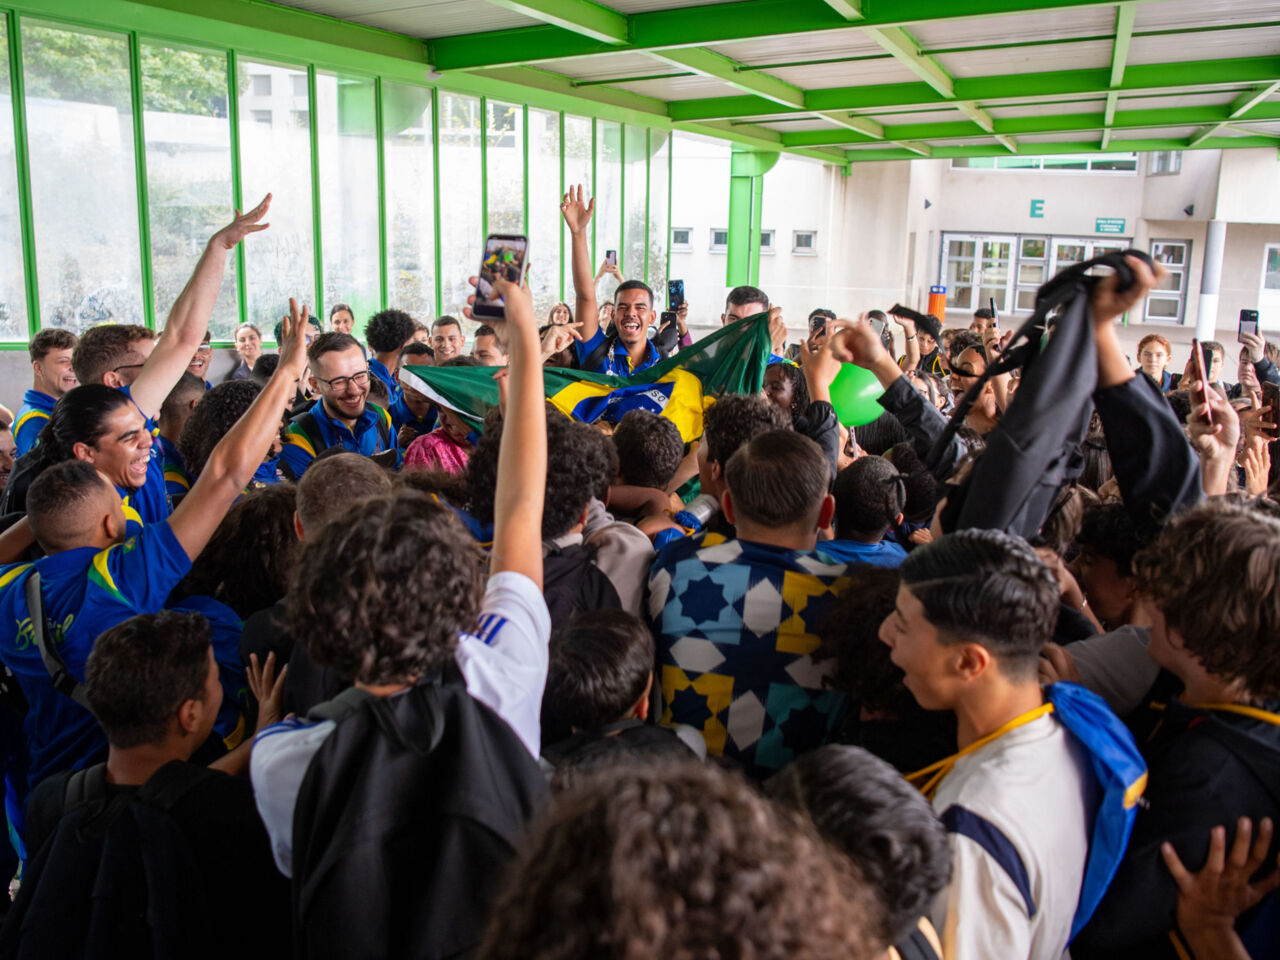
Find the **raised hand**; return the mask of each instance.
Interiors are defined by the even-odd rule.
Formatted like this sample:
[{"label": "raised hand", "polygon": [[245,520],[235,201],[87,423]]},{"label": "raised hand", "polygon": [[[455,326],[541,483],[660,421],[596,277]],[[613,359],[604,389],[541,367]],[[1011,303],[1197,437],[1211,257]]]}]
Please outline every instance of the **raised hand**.
[{"label": "raised hand", "polygon": [[1258,363],[1265,357],[1266,340],[1259,334],[1243,333],[1239,335],[1242,343],[1241,356],[1253,363]]},{"label": "raised hand", "polygon": [[309,320],[308,307],[304,304],[300,309],[295,298],[289,298],[290,315],[282,321],[280,356],[277,371],[278,375],[287,375],[296,380],[300,379],[307,365],[306,344],[306,333]]},{"label": "raised hand", "polygon": [[837,361],[853,363],[870,370],[887,360],[891,365],[893,362],[879,336],[863,314],[855,323],[841,322],[841,328],[829,336],[828,347]]},{"label": "raised hand", "polygon": [[1109,325],[1118,317],[1141,302],[1168,272],[1161,264],[1156,262],[1154,272],[1144,261],[1130,254],[1124,259],[1134,273],[1134,283],[1124,291],[1118,291],[1119,275],[1114,273],[1102,279],[1094,290],[1092,302],[1095,325]]},{"label": "raised hand", "polygon": [[238,209],[232,222],[214,234],[210,241],[211,245],[231,251],[246,235],[267,229],[270,224],[257,222],[267,215],[272,199],[272,194],[268,193],[256,207],[242,215]]},{"label": "raised hand", "polygon": [[283,683],[287,672],[287,665],[281,668],[278,675],[275,672],[275,651],[269,653],[264,665],[260,665],[256,654],[251,654],[247,674],[250,689],[258,704],[258,715],[257,730],[261,730],[279,721],[282,716]]},{"label": "raised hand", "polygon": [[552,356],[568,348],[575,340],[579,341],[583,339],[580,330],[582,326],[581,321],[569,324],[554,325],[549,328],[542,338],[541,353],[544,362]]},{"label": "raised hand", "polygon": [[788,331],[782,316],[782,307],[774,306],[769,309],[769,328],[774,353],[781,353]]},{"label": "raised hand", "polygon": [[589,202],[584,203],[583,196],[584,192],[582,185],[578,185],[575,190],[572,186],[562,199],[561,212],[566,224],[573,234],[581,234],[589,224],[594,214],[595,208],[595,197],[591,198]]},{"label": "raised hand", "polygon": [[1246,481],[1245,485],[1247,494],[1251,496],[1263,496],[1268,492],[1271,465],[1270,448],[1269,442],[1265,437],[1255,436],[1247,439],[1243,463]]}]

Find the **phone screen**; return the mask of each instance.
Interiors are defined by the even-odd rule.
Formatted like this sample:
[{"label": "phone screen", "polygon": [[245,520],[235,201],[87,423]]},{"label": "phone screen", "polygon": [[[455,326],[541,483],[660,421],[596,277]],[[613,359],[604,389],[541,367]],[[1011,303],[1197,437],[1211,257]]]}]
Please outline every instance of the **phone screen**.
[{"label": "phone screen", "polygon": [[494,291],[494,282],[500,278],[516,283],[523,281],[527,260],[528,238],[522,235],[489,235],[486,240],[485,250],[479,272],[473,313],[477,316],[504,318],[504,306]]},{"label": "phone screen", "polygon": [[668,283],[668,307],[672,310],[677,310],[684,302],[684,284],[683,280],[670,280]]},{"label": "phone screen", "polygon": [[1240,311],[1239,320],[1238,342],[1243,342],[1243,335],[1247,333],[1256,336],[1258,332],[1258,311],[1254,310],[1245,309]]},{"label": "phone screen", "polygon": [[1204,405],[1208,410],[1208,422],[1211,427],[1213,423],[1212,411],[1209,405],[1209,390],[1208,371],[1212,361],[1212,348],[1207,348],[1199,341],[1193,338],[1192,349],[1196,379],[1201,383],[1201,390],[1195,391],[1194,402],[1198,405]]},{"label": "phone screen", "polygon": [[617,254],[616,250],[608,250],[606,253],[606,263],[611,266],[617,266]]}]

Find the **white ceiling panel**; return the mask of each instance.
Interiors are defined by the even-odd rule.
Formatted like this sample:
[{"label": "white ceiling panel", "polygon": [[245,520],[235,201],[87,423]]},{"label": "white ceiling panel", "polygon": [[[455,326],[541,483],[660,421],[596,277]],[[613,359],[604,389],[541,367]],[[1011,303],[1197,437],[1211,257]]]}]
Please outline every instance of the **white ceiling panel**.
[{"label": "white ceiling panel", "polygon": [[562,59],[546,63],[543,68],[577,79],[587,80],[606,79],[616,77],[650,76],[660,74],[679,72],[680,68],[647,55],[636,53],[621,53],[612,55]]},{"label": "white ceiling panel", "polygon": [[774,69],[762,72],[805,89],[820,89],[837,87],[897,83],[910,83],[917,80],[916,75],[894,58],[880,60],[862,61]]},{"label": "white ceiling panel", "polygon": [[1151,29],[1206,26],[1219,24],[1260,22],[1276,19],[1277,9],[1274,0],[1162,0],[1157,3],[1142,3],[1138,5],[1135,21],[1135,29],[1139,31]]},{"label": "white ceiling panel", "polygon": [[[1192,61],[1280,55],[1280,27],[1259,27],[1248,30],[1227,30],[1188,34],[1172,34],[1133,38],[1127,58],[1128,65]],[[1280,4],[1273,7],[1271,20],[1280,14]]]},{"label": "white ceiling panel", "polygon": [[1109,67],[1112,53],[1112,41],[1090,41],[1077,43],[943,54],[934,57],[953,77],[959,78]]},{"label": "white ceiling panel", "polygon": [[1184,139],[1189,138],[1202,128],[1197,126],[1180,126],[1176,127],[1166,127],[1117,130],[1113,132],[1113,139],[1122,141],[1133,140],[1162,139]]},{"label": "white ceiling panel", "polygon": [[985,108],[992,117],[1002,119],[1019,118],[1099,112],[1105,105],[1105,98],[1092,98],[1049,103],[1038,103],[991,106]]},{"label": "white ceiling panel", "polygon": [[898,124],[933,123],[959,121],[969,119],[964,114],[955,109],[903,112],[897,112],[890,114],[873,114],[867,111],[865,115],[885,125]]},{"label": "white ceiling panel", "polygon": [[437,37],[539,25],[539,21],[479,0],[278,0],[285,5],[415,37]]},{"label": "white ceiling panel", "polygon": [[734,2],[734,0],[609,0],[605,5],[624,14],[629,14],[664,10],[679,7],[690,7],[709,6],[729,2]]},{"label": "white ceiling panel", "polygon": [[828,131],[834,133],[845,131],[857,139],[863,139],[856,134],[822,119],[802,116],[792,120],[777,119],[768,121],[752,121],[755,125],[777,130],[781,132]]},{"label": "white ceiling panel", "polygon": [[1230,104],[1238,94],[1235,90],[1220,90],[1206,93],[1189,94],[1183,93],[1166,96],[1149,96],[1127,97],[1123,95],[1118,98],[1118,109],[1125,110],[1160,109],[1211,106]]},{"label": "white ceiling panel", "polygon": [[1114,33],[1115,8],[1105,5],[1074,7],[1070,9],[940,21],[910,25],[908,29],[925,50],[967,46],[1105,35]]},{"label": "white ceiling panel", "polygon": [[743,91],[717,80],[697,75],[692,76],[643,81],[629,81],[616,84],[616,88],[663,100],[700,99],[714,97],[742,95]]},{"label": "white ceiling panel", "polygon": [[886,55],[881,47],[860,29],[852,28],[814,33],[785,35],[723,44],[711,47],[712,50],[740,62],[755,65],[803,60],[815,60],[845,57]]}]

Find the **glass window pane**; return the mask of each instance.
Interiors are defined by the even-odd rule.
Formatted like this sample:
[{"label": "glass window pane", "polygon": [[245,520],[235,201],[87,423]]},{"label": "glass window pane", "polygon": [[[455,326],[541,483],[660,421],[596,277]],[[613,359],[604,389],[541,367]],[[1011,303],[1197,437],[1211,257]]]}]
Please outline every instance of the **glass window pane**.
[{"label": "glass window pane", "polygon": [[1042,158],[1044,169],[1064,169],[1083,170],[1088,169],[1089,163],[1088,158],[1067,156],[1048,156]]},{"label": "glass window pane", "polygon": [[384,171],[387,235],[388,305],[403,309],[424,321],[435,316],[435,235],[433,133],[431,89],[385,81],[382,86],[383,105]]},{"label": "glass window pane", "polygon": [[1173,291],[1179,291],[1182,289],[1183,271],[1179,268],[1174,268],[1167,271],[1165,275],[1157,282],[1157,289]]},{"label": "glass window pane", "polygon": [[[648,282],[660,302],[666,307],[666,285],[668,278],[668,241],[667,232],[670,186],[669,153],[672,142],[670,135],[666,131],[651,130],[650,178]],[[692,233],[688,231],[684,244],[692,243]],[[677,242],[679,230],[674,232],[673,242]]]},{"label": "glass window pane", "polygon": [[[144,43],[140,49],[144,94],[144,120],[154,303],[158,323],[162,323],[191,273],[207,239],[230,220],[233,206],[231,146],[225,55]],[[230,341],[238,322],[236,258],[230,255],[209,328],[214,340]]]},{"label": "glass window pane", "polygon": [[259,326],[265,340],[272,340],[274,327],[286,312],[291,295],[307,305],[315,305],[314,243],[309,129],[296,125],[294,111],[309,110],[308,97],[294,94],[294,78],[307,75],[305,70],[259,63],[244,63],[244,74],[271,76],[270,95],[258,95],[242,80],[240,86],[240,145],[243,204],[252,209],[269,191],[274,196],[268,218],[270,229],[245,239],[247,319]]},{"label": "glass window pane", "polygon": [[16,165],[10,86],[8,41],[5,22],[0,21],[0,341],[27,341],[29,333],[19,207],[18,203]]},{"label": "glass window pane", "polygon": [[1020,311],[1029,311],[1034,310],[1037,290],[1031,289],[1019,288],[1017,294],[1016,309]]},{"label": "glass window pane", "polygon": [[646,128],[628,125],[625,129],[624,160],[625,164],[624,195],[623,245],[624,249],[620,256],[623,275],[630,279],[643,279],[645,275],[645,255],[647,244],[648,183],[647,178],[648,141]]},{"label": "glass window pane", "polygon": [[74,31],[23,19],[21,28],[31,183],[42,325],[80,330],[104,322],[143,323],[136,181],[128,45],[125,36]]},{"label": "glass window pane", "polygon": [[1185,245],[1176,243],[1155,243],[1153,247],[1153,259],[1157,262],[1167,266],[1184,264]]},{"label": "glass window pane", "polygon": [[1043,283],[1045,267],[1041,264],[1019,264],[1018,279],[1019,283],[1035,284],[1038,285]]},{"label": "glass window pane", "polygon": [[[597,139],[596,168],[595,260],[597,264],[603,262],[607,251],[620,249],[622,218],[622,126],[616,122],[597,120]],[[610,296],[618,283],[611,277],[602,278],[599,288],[602,296]]]},{"label": "glass window pane", "polygon": [[1267,246],[1265,252],[1264,275],[1264,289],[1271,290],[1280,289],[1280,246]]},{"label": "glass window pane", "polygon": [[529,200],[530,267],[529,278],[536,314],[545,323],[553,306],[561,300],[560,242],[562,221],[559,210],[560,189],[560,114],[531,108],[528,112]]},{"label": "glass window pane", "polygon": [[1021,242],[1021,257],[1031,259],[1040,259],[1044,258],[1046,251],[1046,241],[1042,238],[1024,238]]},{"label": "glass window pane", "polygon": [[1153,297],[1148,297],[1147,306],[1147,317],[1163,319],[1177,319],[1179,315],[1180,300],[1176,298]]},{"label": "glass window pane", "polygon": [[[584,200],[595,195],[592,173],[592,121],[588,118],[564,115],[564,182],[566,191],[582,185]],[[571,261],[571,239],[567,228],[562,224],[564,251],[563,271],[565,296],[572,307],[574,297]],[[597,202],[597,217],[602,206]]]},{"label": "glass window pane", "polygon": [[487,104],[487,167],[486,176],[488,207],[488,233],[524,234],[524,215],[523,108],[518,105],[489,100]]},{"label": "glass window pane", "polygon": [[379,240],[375,91],[373,81],[320,73],[316,77],[320,188],[323,293],[322,304],[326,329],[328,313],[337,302],[351,306],[358,336],[368,318],[381,308]]},{"label": "glass window pane", "polygon": [[442,313],[462,319],[462,311],[471,290],[466,278],[476,274],[479,268],[484,236],[481,203],[481,129],[480,101],[476,98],[441,92],[439,99],[440,108],[439,131],[442,261],[442,274],[439,279],[442,291]]}]

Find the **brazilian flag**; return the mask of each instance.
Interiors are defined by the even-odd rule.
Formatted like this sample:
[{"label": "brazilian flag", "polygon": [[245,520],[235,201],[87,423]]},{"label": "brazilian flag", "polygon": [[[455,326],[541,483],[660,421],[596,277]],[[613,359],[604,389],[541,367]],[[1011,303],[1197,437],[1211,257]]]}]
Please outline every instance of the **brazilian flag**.
[{"label": "brazilian flag", "polygon": [[[587,423],[602,420],[615,423],[631,410],[648,410],[674,422],[686,444],[702,435],[703,413],[719,394],[730,393],[760,393],[771,347],[767,312],[729,324],[667,359],[632,376],[620,377],[563,368],[543,367],[546,399],[563,412]],[[492,378],[496,368],[409,366],[399,371],[406,384],[478,428],[486,412],[499,403],[498,387]]]}]

